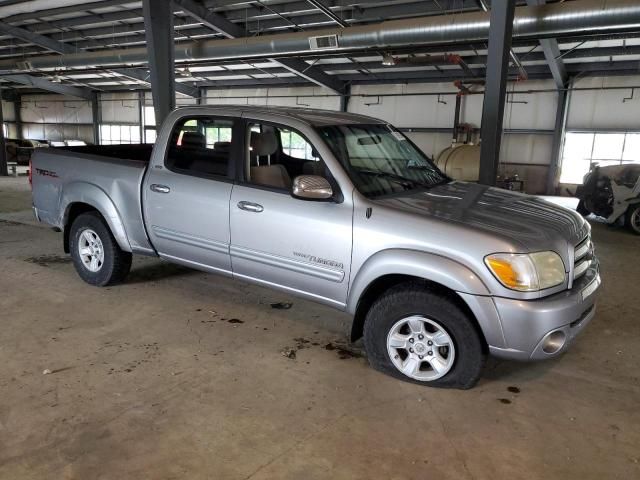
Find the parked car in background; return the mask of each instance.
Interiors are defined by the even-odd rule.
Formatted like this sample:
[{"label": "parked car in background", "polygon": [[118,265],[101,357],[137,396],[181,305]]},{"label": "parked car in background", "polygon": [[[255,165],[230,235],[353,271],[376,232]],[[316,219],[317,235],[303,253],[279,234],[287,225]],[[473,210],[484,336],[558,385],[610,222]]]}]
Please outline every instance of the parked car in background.
[{"label": "parked car in background", "polygon": [[16,162],[19,165],[28,165],[32,155],[35,149],[49,146],[45,141],[26,139],[6,139],[7,162]]},{"label": "parked car in background", "polygon": [[596,164],[584,178],[583,185],[578,187],[575,196],[579,199],[578,212],[584,215],[593,214],[605,218],[608,224],[613,224],[622,220],[631,231],[640,235],[640,164],[626,164],[601,167]]},{"label": "parked car in background", "polygon": [[71,253],[78,275],[89,284],[101,286],[123,281],[131,268],[132,253],[157,256],[168,261],[282,290],[353,314],[352,340],[363,336],[369,360],[375,368],[402,379],[430,386],[469,388],[479,379],[487,353],[508,359],[537,360],[555,357],[565,350],[595,315],[595,297],[601,281],[587,222],[574,211],[519,193],[449,179],[402,133],[382,120],[352,114],[303,109],[239,106],[179,108],[167,118],[154,145],[91,146],[41,150],[33,158],[33,205],[36,218],[63,232],[63,249]]}]

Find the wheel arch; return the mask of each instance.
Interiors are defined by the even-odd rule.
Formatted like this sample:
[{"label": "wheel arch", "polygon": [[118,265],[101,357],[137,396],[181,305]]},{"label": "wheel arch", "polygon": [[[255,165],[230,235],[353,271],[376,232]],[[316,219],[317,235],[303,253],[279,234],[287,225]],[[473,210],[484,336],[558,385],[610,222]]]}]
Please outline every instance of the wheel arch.
[{"label": "wheel arch", "polygon": [[63,216],[61,223],[63,225],[64,237],[64,249],[67,254],[69,250],[69,233],[71,225],[76,218],[83,213],[94,211],[100,214],[110,230],[119,246],[123,251],[130,252],[132,251],[125,228],[120,215],[115,205],[104,191],[95,185],[86,183],[75,183],[65,187],[61,203],[61,209]]},{"label": "wheel arch", "polygon": [[[362,336],[367,312],[377,298],[389,289],[401,283],[422,282],[427,289],[448,297],[473,320],[485,345],[501,344],[503,340],[500,319],[490,298],[488,289],[479,277],[467,267],[447,258],[432,254],[405,250],[387,250],[374,255],[361,267],[351,286],[346,310],[353,315],[351,334],[352,342]],[[478,297],[485,301],[477,302]]]}]

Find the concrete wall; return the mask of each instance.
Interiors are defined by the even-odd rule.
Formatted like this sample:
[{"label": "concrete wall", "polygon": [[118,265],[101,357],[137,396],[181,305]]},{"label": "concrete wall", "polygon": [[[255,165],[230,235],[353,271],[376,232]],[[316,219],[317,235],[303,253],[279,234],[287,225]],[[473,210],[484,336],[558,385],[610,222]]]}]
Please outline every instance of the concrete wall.
[{"label": "concrete wall", "polygon": [[120,124],[125,124],[136,125],[140,123],[139,94],[135,92],[124,92],[104,93],[100,94],[101,123]]},{"label": "concrete wall", "polygon": [[247,105],[284,106],[333,110],[340,110],[340,98],[325,89],[318,87],[296,87],[292,88],[268,88],[246,89],[207,90],[205,104],[228,105],[238,104]]},{"label": "concrete wall", "polygon": [[640,86],[640,75],[625,77],[597,77],[580,79],[574,83],[574,88],[597,88],[624,87],[620,89],[610,90],[572,91],[567,121],[567,129],[572,130],[586,129],[591,130],[640,130],[640,88],[633,91],[631,87]]},{"label": "concrete wall", "polygon": [[74,97],[67,97],[60,95],[43,95],[23,95],[22,100],[21,116],[23,125],[23,138],[58,141],[69,140],[82,140],[89,143],[93,140],[92,116],[91,103],[86,100],[80,100]]},{"label": "concrete wall", "polygon": [[15,106],[13,102],[2,100],[2,107],[3,119],[8,128],[8,138],[17,138],[17,133],[15,122]]}]

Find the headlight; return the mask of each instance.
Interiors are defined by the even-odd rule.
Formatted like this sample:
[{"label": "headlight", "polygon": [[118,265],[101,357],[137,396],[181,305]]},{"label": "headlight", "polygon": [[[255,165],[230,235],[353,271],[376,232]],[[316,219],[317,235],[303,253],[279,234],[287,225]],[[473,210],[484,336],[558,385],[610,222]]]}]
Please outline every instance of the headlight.
[{"label": "headlight", "polygon": [[485,259],[485,263],[497,279],[507,288],[520,291],[536,291],[556,286],[564,282],[566,276],[563,261],[557,253],[549,251],[526,254],[515,254],[501,253],[489,255]]}]

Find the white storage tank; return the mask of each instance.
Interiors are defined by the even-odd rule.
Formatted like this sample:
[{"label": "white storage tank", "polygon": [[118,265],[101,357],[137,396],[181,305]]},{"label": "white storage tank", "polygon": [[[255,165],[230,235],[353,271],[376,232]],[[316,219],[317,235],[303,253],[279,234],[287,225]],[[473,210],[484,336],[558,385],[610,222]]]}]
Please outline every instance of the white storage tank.
[{"label": "white storage tank", "polygon": [[445,149],[437,156],[436,165],[447,175],[456,180],[474,182],[479,181],[480,157],[480,145],[472,144],[455,144]]}]

